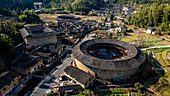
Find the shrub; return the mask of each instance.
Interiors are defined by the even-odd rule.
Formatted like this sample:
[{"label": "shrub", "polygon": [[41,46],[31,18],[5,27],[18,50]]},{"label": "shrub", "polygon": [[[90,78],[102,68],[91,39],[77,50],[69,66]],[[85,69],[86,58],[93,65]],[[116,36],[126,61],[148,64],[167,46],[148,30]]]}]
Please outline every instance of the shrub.
[{"label": "shrub", "polygon": [[49,92],[51,93],[47,93],[47,96],[54,96],[54,91]]}]

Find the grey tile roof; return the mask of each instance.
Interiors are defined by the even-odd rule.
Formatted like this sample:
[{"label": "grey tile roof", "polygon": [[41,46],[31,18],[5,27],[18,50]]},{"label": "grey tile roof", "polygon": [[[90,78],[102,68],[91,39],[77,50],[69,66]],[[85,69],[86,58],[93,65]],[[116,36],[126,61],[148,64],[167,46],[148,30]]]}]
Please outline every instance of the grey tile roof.
[{"label": "grey tile roof", "polygon": [[155,30],[156,30],[155,27],[149,27],[146,29]]},{"label": "grey tile roof", "polygon": [[79,82],[85,85],[88,81],[89,79],[93,77],[93,76],[79,69],[72,66],[67,67],[64,71],[65,73],[66,71],[66,75],[67,74],[74,78]]},{"label": "grey tile roof", "polygon": [[41,59],[40,57],[33,57],[27,53],[26,52],[22,52],[16,59],[12,61],[11,66],[14,67],[20,68],[23,69],[27,69],[33,66],[38,63]]},{"label": "grey tile roof", "polygon": [[69,85],[65,86],[60,86],[58,91],[62,93],[63,92],[69,90],[84,89],[79,85]]},{"label": "grey tile roof", "polygon": [[21,34],[21,35],[23,38],[30,37],[43,37],[53,35],[57,34],[56,33],[56,32],[47,27],[43,26],[29,26],[27,27],[26,27],[22,29],[19,30]]},{"label": "grey tile roof", "polygon": [[[73,48],[73,56],[78,60],[87,66],[93,67],[94,68],[110,70],[126,70],[138,67],[145,61],[145,54],[138,48],[133,45],[126,42],[113,39],[93,39],[81,43],[77,45]],[[123,59],[118,60],[110,59],[100,59],[92,56],[87,53],[87,48],[92,45],[98,43],[106,43],[118,45],[124,48],[128,51],[128,56]]]},{"label": "grey tile roof", "polygon": [[47,45],[41,46],[35,49],[31,52],[31,55],[40,56],[40,57],[44,57],[48,58],[55,55],[59,52],[60,48],[61,47],[59,47],[55,44],[49,44]]},{"label": "grey tile roof", "polygon": [[123,25],[118,26],[121,28],[127,28],[127,26]]}]

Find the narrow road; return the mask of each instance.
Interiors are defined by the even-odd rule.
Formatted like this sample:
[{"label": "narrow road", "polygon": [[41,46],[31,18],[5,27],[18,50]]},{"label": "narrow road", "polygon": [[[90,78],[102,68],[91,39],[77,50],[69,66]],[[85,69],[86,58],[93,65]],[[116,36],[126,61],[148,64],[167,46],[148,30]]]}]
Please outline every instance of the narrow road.
[{"label": "narrow road", "polygon": [[170,47],[170,45],[166,45],[168,46],[155,46],[146,48],[142,48],[141,50],[145,50],[158,48],[166,48]]},{"label": "narrow road", "polygon": [[170,39],[166,38],[167,37],[160,36],[161,39],[166,39],[164,40],[170,41]]},{"label": "narrow road", "polygon": [[50,88],[51,83],[53,83],[56,78],[62,73],[67,66],[70,66],[68,65],[72,63],[70,62],[72,62],[74,57],[72,56],[70,57],[69,57],[63,62],[64,63],[60,65],[60,67],[53,72],[51,73],[53,74],[50,74],[43,79],[38,85],[35,89],[30,96],[43,96],[43,93],[44,95],[46,91],[52,88]]}]

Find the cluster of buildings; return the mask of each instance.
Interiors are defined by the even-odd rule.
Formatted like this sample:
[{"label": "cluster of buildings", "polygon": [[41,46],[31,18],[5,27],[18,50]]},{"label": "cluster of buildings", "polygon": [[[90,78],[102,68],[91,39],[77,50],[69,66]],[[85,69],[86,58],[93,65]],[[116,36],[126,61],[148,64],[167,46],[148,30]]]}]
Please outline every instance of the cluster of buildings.
[{"label": "cluster of buildings", "polygon": [[[73,90],[84,89],[89,87],[93,85],[95,78],[102,80],[109,80],[113,79],[117,80],[134,75],[138,70],[140,65],[145,61],[145,56],[143,52],[138,48],[128,43],[122,41],[111,39],[92,39],[78,44],[74,47],[72,51],[74,58],[72,62],[59,76],[55,81],[58,84],[54,87],[62,94],[66,93],[66,91]],[[11,64],[11,71],[2,73],[0,76],[0,95],[4,96],[11,91],[18,85],[21,78],[23,76],[29,75],[38,70],[51,64],[51,62],[57,58],[61,55],[61,49],[63,51],[62,44],[58,44],[58,39],[68,37],[72,39],[75,34],[78,37],[87,32],[94,30],[99,27],[99,23],[95,20],[91,20],[81,21],[81,18],[73,16],[58,16],[55,23],[50,22],[46,22],[44,26],[40,25],[36,26],[29,26],[19,30],[24,41],[24,43],[20,45],[13,49],[13,54],[15,57]],[[123,25],[116,28],[115,30],[118,32],[126,31],[127,27]],[[112,22],[107,22],[107,27],[112,27]]]},{"label": "cluster of buildings", "polygon": [[122,14],[128,15],[133,14],[135,14],[139,9],[133,6],[123,6],[122,10]]},{"label": "cluster of buildings", "polygon": [[[107,30],[106,31],[114,32],[114,33],[121,33],[121,32],[126,32],[127,31],[128,27],[126,25],[120,25],[118,26],[118,25],[114,25],[113,21],[108,21],[106,22],[106,26],[102,28]],[[105,28],[106,27],[106,28]],[[113,30],[114,29],[114,30]]]},{"label": "cluster of buildings", "polygon": [[[119,13],[121,10],[121,6],[119,5],[114,5],[112,6],[108,8],[109,7],[105,8],[101,8],[98,10],[94,10],[93,8],[90,12],[89,10],[89,14],[94,13],[98,14],[97,15],[97,16],[106,17],[110,14],[117,15],[119,15]],[[113,12],[114,10],[114,14]]]},{"label": "cluster of buildings", "polygon": [[145,30],[143,31],[146,32],[148,34],[150,34],[155,35],[160,33],[161,32],[157,31],[155,27],[149,27]]},{"label": "cluster of buildings", "polygon": [[19,84],[19,79],[20,81],[21,77],[18,73],[10,71],[9,71],[2,73],[0,76],[0,96],[4,96],[11,91]]},{"label": "cluster of buildings", "polygon": [[56,33],[47,27],[43,26],[32,26],[30,27],[26,27],[20,30],[20,32],[24,40],[24,43],[21,44],[16,47],[12,50],[13,52],[12,54],[14,58],[10,65],[11,69],[9,72],[4,72],[0,77],[0,78],[4,78],[5,82],[4,83],[3,79],[0,79],[1,93],[0,95],[3,96],[12,91],[18,85],[21,78],[21,76],[25,76],[30,75],[34,72],[50,64],[53,60],[57,58],[59,54],[58,54],[61,49],[61,45],[55,43],[57,43]]},{"label": "cluster of buildings", "polygon": [[75,34],[78,37],[85,32],[87,32],[91,30],[93,30],[99,27],[99,23],[97,21],[93,20],[87,20],[83,21],[79,18],[74,16],[69,16],[61,15],[63,16],[58,16],[58,18],[57,18],[55,23],[50,22],[46,22],[46,24],[47,26],[55,31],[56,31],[57,35],[57,37],[68,37],[72,38]]},{"label": "cluster of buildings", "polygon": [[60,16],[56,19],[56,23],[48,22],[43,26],[41,25],[35,26],[31,26],[23,27],[25,28],[19,30],[24,41],[24,42],[13,49],[13,54],[14,59],[11,63],[11,71],[7,72],[5,72],[1,75],[0,76],[0,96],[4,96],[8,93],[12,91],[18,85],[21,78],[21,76],[25,76],[30,75],[34,72],[49,65],[62,54],[61,50],[63,50],[62,44],[58,44],[58,39],[64,37],[71,37],[74,35],[81,36],[79,35],[84,33],[82,32],[86,32],[92,30],[93,30],[98,27],[98,22],[97,22],[93,20],[81,21],[81,18],[72,16]]},{"label": "cluster of buildings", "polygon": [[94,13],[98,14],[97,15],[97,16],[106,17],[110,14],[113,14],[115,16],[121,15],[119,14],[121,13],[125,15],[135,14],[139,9],[133,6],[124,6],[116,5],[112,5],[112,6],[105,8],[101,8],[98,10],[94,10],[93,8],[90,12],[89,10],[89,14]]},{"label": "cluster of buildings", "polygon": [[[84,89],[89,87],[93,85],[95,80],[104,81],[101,83],[103,83],[107,80],[120,80],[134,75],[139,70],[139,66],[145,61],[145,54],[138,48],[133,45],[130,44],[125,42],[113,39],[93,39],[82,42],[74,47],[72,51],[74,58],[72,62],[59,76],[55,81],[55,85],[54,87],[55,91],[59,91],[60,95],[67,94],[65,93],[69,94],[69,92],[73,92],[76,90]],[[91,50],[97,50],[104,51],[105,49],[105,56],[97,56],[90,53]],[[106,53],[111,50],[109,49],[115,50],[115,54],[113,58],[110,57],[110,53]],[[120,59],[116,59],[119,52],[123,54],[118,58]]]}]

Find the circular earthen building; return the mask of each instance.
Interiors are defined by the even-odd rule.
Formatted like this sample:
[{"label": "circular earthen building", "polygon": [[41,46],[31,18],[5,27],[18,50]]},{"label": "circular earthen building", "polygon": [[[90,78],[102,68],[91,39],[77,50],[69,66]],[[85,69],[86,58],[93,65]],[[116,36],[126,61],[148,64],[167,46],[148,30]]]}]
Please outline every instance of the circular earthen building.
[{"label": "circular earthen building", "polygon": [[57,21],[62,22],[75,22],[81,20],[81,18],[79,17],[67,15],[60,15],[62,16],[58,16],[56,19]]},{"label": "circular earthen building", "polygon": [[73,48],[73,56],[75,57],[74,62],[74,66],[86,72],[94,75],[98,78],[103,79],[122,78],[134,75],[138,70],[140,65],[145,61],[145,55],[140,49],[133,45],[126,42],[113,39],[93,39],[81,43],[77,45]]}]

